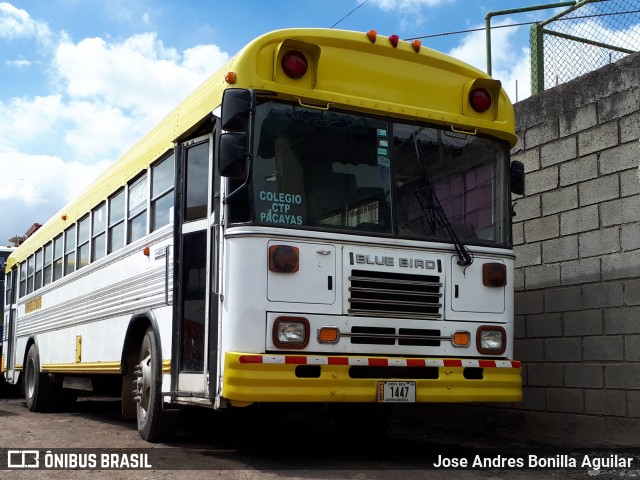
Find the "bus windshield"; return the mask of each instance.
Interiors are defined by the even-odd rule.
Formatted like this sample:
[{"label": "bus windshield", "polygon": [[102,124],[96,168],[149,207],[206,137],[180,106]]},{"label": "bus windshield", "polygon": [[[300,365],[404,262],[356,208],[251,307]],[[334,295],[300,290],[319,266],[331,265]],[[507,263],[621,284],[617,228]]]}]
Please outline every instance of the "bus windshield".
[{"label": "bus windshield", "polygon": [[466,244],[509,245],[509,192],[507,179],[509,148],[506,143],[434,127],[378,118],[314,109],[268,101],[258,106],[256,116],[252,178],[255,220],[258,224],[355,232],[424,240],[452,242],[451,230]]}]

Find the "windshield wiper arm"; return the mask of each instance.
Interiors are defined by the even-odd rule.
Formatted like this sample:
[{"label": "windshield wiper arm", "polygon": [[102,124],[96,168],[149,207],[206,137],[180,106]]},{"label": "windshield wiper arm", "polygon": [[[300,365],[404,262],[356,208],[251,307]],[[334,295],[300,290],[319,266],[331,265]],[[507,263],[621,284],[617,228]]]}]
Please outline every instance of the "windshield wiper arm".
[{"label": "windshield wiper arm", "polygon": [[[417,134],[418,132],[414,132],[412,136],[416,155],[418,161],[424,174],[425,186],[429,193],[431,207],[441,221],[442,225],[453,243],[458,257],[457,264],[461,266],[466,267],[473,263],[473,258],[469,251],[459,238],[453,228],[440,202],[430,181],[426,166],[422,164],[422,158],[420,153],[420,149],[418,145]],[[424,193],[426,198],[427,192]],[[422,205],[424,214],[424,208]]]},{"label": "windshield wiper arm", "polygon": [[427,188],[429,189],[432,199],[433,209],[441,221],[442,225],[452,241],[454,245],[458,259],[457,264],[464,267],[471,265],[473,262],[473,258],[468,249],[459,238],[452,226],[433,188],[432,188],[427,179]]}]

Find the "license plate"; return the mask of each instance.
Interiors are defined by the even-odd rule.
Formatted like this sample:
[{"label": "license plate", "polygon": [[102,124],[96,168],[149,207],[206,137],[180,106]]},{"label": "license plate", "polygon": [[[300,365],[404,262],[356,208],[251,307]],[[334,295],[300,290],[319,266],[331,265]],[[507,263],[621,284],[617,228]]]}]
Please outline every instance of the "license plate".
[{"label": "license plate", "polygon": [[378,390],[377,399],[378,403],[415,403],[416,382],[410,382],[384,381],[382,382],[378,382],[377,386]]}]

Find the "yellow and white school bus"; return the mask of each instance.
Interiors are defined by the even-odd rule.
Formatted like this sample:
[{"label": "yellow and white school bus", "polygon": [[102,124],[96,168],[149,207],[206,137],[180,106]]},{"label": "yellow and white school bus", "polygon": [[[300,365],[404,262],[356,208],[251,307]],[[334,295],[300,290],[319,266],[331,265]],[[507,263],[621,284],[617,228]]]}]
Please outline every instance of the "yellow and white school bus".
[{"label": "yellow and white school bus", "polygon": [[30,410],[46,410],[84,390],[98,391],[111,382],[121,386],[124,417],[136,418],[141,437],[153,442],[169,435],[179,406],[193,404],[219,409],[258,403],[315,403],[323,405],[384,405],[400,402],[518,402],[521,398],[520,362],[513,359],[513,258],[510,194],[524,190],[522,164],[510,161],[509,150],[516,143],[513,108],[500,83],[477,69],[425,47],[378,34],[318,29],[291,29],[269,33],[254,40],[197,89],[88,188],[26,240],[8,259],[2,369],[8,382],[22,382]]}]

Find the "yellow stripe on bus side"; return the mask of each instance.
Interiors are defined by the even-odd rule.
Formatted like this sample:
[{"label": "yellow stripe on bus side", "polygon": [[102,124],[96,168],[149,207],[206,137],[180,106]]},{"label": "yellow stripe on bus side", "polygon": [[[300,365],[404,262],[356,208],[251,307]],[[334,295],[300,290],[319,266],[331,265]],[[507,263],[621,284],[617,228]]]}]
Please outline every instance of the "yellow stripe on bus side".
[{"label": "yellow stripe on bus side", "polygon": [[[50,372],[71,373],[104,373],[106,374],[121,373],[121,366],[120,362],[87,362],[83,363],[43,364],[42,366],[42,371]],[[171,373],[171,360],[163,360],[162,365],[162,373],[167,374]],[[21,370],[22,366],[16,366],[16,370]]]},{"label": "yellow stripe on bus side", "polygon": [[47,372],[76,373],[121,373],[121,366],[120,362],[87,362],[85,363],[75,363],[53,364],[42,364],[41,370]]}]

